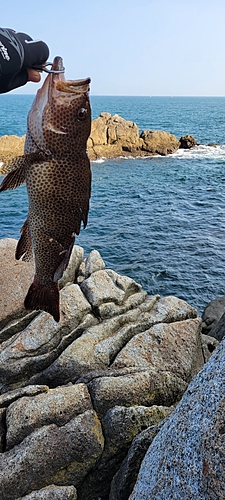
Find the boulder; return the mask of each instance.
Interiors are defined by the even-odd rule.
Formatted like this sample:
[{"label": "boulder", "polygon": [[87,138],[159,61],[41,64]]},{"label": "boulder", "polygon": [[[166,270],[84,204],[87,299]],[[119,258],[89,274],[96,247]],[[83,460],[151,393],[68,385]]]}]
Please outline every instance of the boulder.
[{"label": "boulder", "polygon": [[88,140],[88,152],[91,160],[102,157],[111,158],[111,157],[126,156],[128,153],[136,155],[140,149],[140,145],[139,128],[134,122],[128,121],[116,114],[112,116],[108,113],[102,112],[99,117],[92,122],[91,134]]},{"label": "boulder", "polygon": [[21,497],[16,500],[77,500],[77,494],[76,490],[74,486],[59,486],[51,485],[49,486],[40,490],[33,491],[33,492],[21,498]]},{"label": "boulder", "polygon": [[182,136],[180,139],[180,149],[190,149],[198,144],[195,138],[191,135],[185,135],[187,136]]},{"label": "boulder", "polygon": [[190,500],[194,498],[211,500],[225,497],[225,473],[224,458],[225,436],[224,420],[225,402],[224,394],[225,374],[225,341],[223,341],[203,368],[190,384],[182,399],[171,416],[165,423],[151,444],[142,463],[134,491],[129,498],[133,500],[146,500],[152,498],[159,500],[178,498],[184,500]]},{"label": "boulder", "polygon": [[[95,471],[91,472],[87,475],[85,483],[78,491],[78,496],[80,500],[93,500],[93,498],[101,498],[103,490],[108,493],[108,485],[111,481],[115,473],[118,469],[118,464],[126,454],[132,442],[134,436],[138,435],[142,430],[148,428],[152,423],[156,424],[171,414],[172,410],[171,408],[153,406],[150,408],[141,406],[133,407],[122,407],[118,406],[108,411],[102,421],[102,426],[105,439],[105,445],[103,453],[99,461]],[[108,472],[107,477],[105,473],[106,466]],[[99,478],[96,483],[96,476]]]},{"label": "boulder", "polygon": [[[133,489],[135,485],[141,464],[148,449],[153,440],[163,425],[166,420],[162,420],[157,425],[150,426],[146,429],[141,431],[133,440],[128,452],[121,465],[119,469],[113,478],[110,489],[109,500],[127,500]],[[171,407],[171,414],[174,408]]]},{"label": "boulder", "polygon": [[206,306],[202,314],[202,333],[207,335],[210,333],[211,329],[215,327],[216,324],[220,319],[225,311],[225,296],[221,296],[214,299],[208,304]]},{"label": "boulder", "polygon": [[147,153],[156,154],[164,156],[173,153],[177,151],[180,145],[179,140],[172,134],[164,131],[158,130],[143,130],[140,136],[141,140],[141,149]]},{"label": "boulder", "polygon": [[219,341],[219,342],[224,339],[225,335],[225,313],[223,313],[223,314],[219,320],[213,327],[210,331],[210,336],[213,337]]},{"label": "boulder", "polygon": [[22,442],[10,450],[0,454],[0,498],[7,500],[12,500],[24,495],[33,490],[39,489],[50,484],[63,485],[79,485],[85,477],[89,470],[93,469],[101,454],[104,444],[104,438],[102,434],[101,425],[96,413],[92,410],[88,410],[73,418],[63,425],[59,426],[55,424],[45,425],[29,434]]},{"label": "boulder", "polygon": [[24,299],[33,277],[34,273],[34,266],[33,262],[25,262],[21,260],[15,260],[15,251],[17,243],[17,240],[7,238],[0,240],[0,265],[1,269],[0,280],[0,287],[1,291],[0,298],[0,329],[10,321],[16,318],[20,318],[26,315],[27,313],[24,308]]}]

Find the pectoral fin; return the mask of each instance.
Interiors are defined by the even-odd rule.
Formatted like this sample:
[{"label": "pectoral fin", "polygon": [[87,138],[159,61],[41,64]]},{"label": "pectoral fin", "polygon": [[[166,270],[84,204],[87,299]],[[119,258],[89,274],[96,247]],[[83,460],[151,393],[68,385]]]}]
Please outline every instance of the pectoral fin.
[{"label": "pectoral fin", "polygon": [[24,154],[26,155],[16,157],[11,160],[5,162],[1,168],[0,166],[0,174],[7,174],[0,186],[0,192],[11,189],[15,189],[24,183],[25,181],[26,168],[33,164],[45,161],[47,157],[47,159],[51,159],[51,154],[40,151],[41,152],[32,153]]},{"label": "pectoral fin", "polygon": [[2,168],[0,173],[2,173],[3,174],[9,172],[3,180],[0,186],[0,192],[10,189],[15,189],[19,186],[23,184],[25,181],[25,172],[26,160],[24,156],[20,156],[22,157],[17,157],[10,161],[5,163]]}]

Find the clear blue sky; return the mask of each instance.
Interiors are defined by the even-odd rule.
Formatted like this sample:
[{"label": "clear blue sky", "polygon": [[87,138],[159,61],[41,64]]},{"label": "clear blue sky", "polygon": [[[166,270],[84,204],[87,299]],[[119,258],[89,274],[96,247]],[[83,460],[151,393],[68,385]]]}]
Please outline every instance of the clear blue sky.
[{"label": "clear blue sky", "polygon": [[[56,55],[63,56],[67,79],[77,79],[91,76],[91,93],[95,95],[225,95],[225,0],[150,0],[35,0],[12,0],[1,4],[1,26],[28,33],[35,39],[43,39],[50,46],[50,60]],[[29,84],[17,93],[35,93],[38,87],[34,84]]]}]

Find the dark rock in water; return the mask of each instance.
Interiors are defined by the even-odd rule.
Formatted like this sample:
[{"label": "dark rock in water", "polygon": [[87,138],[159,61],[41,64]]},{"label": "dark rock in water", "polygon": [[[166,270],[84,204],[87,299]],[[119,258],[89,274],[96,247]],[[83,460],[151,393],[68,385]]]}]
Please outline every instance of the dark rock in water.
[{"label": "dark rock in water", "polygon": [[211,337],[215,337],[219,342],[225,338],[225,313],[223,313],[223,314],[219,320],[215,325],[210,331],[210,335]]},{"label": "dark rock in water", "polygon": [[182,136],[180,139],[180,149],[190,149],[198,144],[195,138],[191,135],[185,135],[187,136]]},{"label": "dark rock in water", "polygon": [[[42,499],[75,499],[77,494],[79,500],[108,499],[111,482],[125,458],[126,479],[124,485],[114,478],[111,494],[116,500],[131,492],[127,486],[136,454],[135,479],[143,454],[144,445],[134,446],[129,454],[133,439],[153,425],[156,435],[161,421],[167,419],[182,396],[192,378],[197,374],[211,354],[213,342],[202,342],[201,321],[195,309],[183,300],[173,297],[148,296],[139,284],[129,277],[120,275],[113,270],[107,269],[99,253],[95,250],[83,261],[83,249],[75,246],[69,266],[61,281],[61,320],[57,324],[48,313],[23,314],[22,297],[26,292],[25,281],[21,280],[21,291],[17,279],[17,266],[10,266],[9,291],[17,287],[20,303],[12,300],[6,314],[3,307],[0,316],[0,404],[0,500],[15,500],[27,496],[27,500]],[[6,274],[9,257],[5,250],[9,240],[3,240],[0,246],[0,259]],[[19,272],[26,276],[26,262],[24,269]],[[146,438],[150,444],[151,430]],[[12,251],[16,241],[10,243]],[[7,294],[6,282],[3,292]]]},{"label": "dark rock in water", "polygon": [[202,314],[202,333],[206,335],[210,333],[211,336],[210,330],[211,331],[216,325],[216,324],[220,319],[225,311],[225,296],[221,296],[211,301],[205,308]]}]

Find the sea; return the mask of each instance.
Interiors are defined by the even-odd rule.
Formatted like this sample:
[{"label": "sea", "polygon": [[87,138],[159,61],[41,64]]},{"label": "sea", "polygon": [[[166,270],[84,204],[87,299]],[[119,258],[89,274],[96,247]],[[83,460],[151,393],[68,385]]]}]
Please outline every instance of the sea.
[{"label": "sea", "polygon": [[[91,163],[93,182],[88,227],[76,238],[76,243],[84,248],[86,257],[93,248],[99,251],[108,268],[113,269],[120,274],[130,276],[139,283],[148,294],[173,295],[183,299],[196,308],[200,316],[206,305],[212,300],[225,294],[225,97],[157,97],[148,95],[144,97],[102,96],[91,96],[92,112],[94,118],[104,111],[121,116],[136,123],[140,129],[163,130],[175,134],[178,139],[183,135],[192,134],[199,145],[190,150],[179,150],[174,155],[137,158],[100,159]],[[27,197],[25,185],[16,190],[4,192],[0,196],[0,238],[19,238],[21,227],[27,215]],[[26,133],[26,117],[34,97],[33,95],[6,94],[0,96],[0,136],[14,134],[20,136]]]}]

